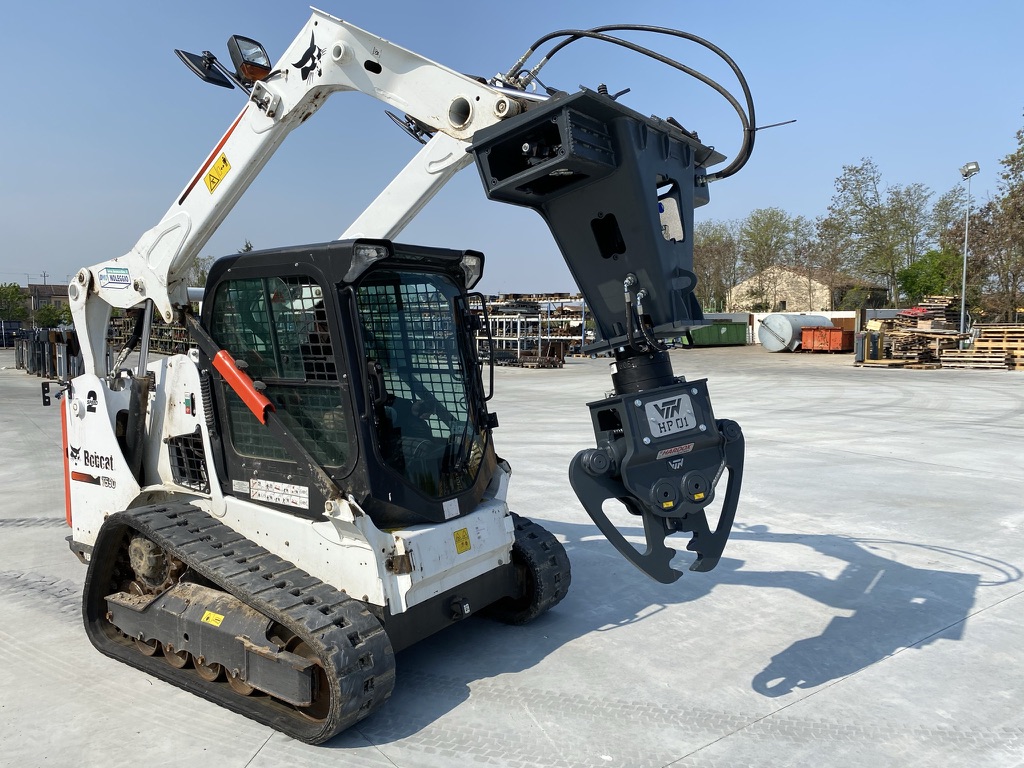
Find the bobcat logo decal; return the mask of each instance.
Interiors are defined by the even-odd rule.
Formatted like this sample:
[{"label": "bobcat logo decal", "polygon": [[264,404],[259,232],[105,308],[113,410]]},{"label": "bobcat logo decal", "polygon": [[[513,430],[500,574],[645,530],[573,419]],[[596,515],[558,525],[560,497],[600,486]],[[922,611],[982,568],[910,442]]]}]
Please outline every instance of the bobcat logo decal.
[{"label": "bobcat logo decal", "polygon": [[310,45],[306,50],[298,62],[291,64],[300,70],[301,76],[304,82],[308,80],[314,72],[318,77],[323,75],[320,63],[324,50],[316,45],[315,41],[315,37],[312,33]]}]

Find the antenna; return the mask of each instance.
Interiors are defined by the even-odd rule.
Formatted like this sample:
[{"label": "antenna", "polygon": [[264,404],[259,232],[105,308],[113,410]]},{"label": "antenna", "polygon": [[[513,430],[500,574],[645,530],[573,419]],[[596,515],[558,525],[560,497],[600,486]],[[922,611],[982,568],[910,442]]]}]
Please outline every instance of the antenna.
[{"label": "antenna", "polygon": [[779,122],[767,125],[759,126],[755,127],[754,130],[757,131],[791,124],[797,122],[797,118],[785,121]]}]

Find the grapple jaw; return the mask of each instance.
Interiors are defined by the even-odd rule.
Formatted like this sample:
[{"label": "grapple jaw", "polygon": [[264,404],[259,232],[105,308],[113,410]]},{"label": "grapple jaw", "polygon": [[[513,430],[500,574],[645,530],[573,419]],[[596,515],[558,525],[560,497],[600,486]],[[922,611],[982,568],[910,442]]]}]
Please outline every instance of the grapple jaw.
[{"label": "grapple jaw", "polygon": [[[692,533],[687,548],[698,555],[689,570],[709,571],[718,564],[734,520],[742,476],[745,440],[737,422],[714,419],[705,380],[677,383],[637,393],[612,397],[589,404],[598,447],[578,452],[569,466],[569,478],[579,500],[604,535],[631,563],[659,582],[672,583],[683,574],[670,566],[676,551],[665,543],[666,537],[679,531]],[[616,499],[643,521],[646,550],[640,551],[627,540],[602,509],[608,499]],[[705,509],[715,498],[718,482],[726,472],[725,496],[716,528],[710,528]]]}]

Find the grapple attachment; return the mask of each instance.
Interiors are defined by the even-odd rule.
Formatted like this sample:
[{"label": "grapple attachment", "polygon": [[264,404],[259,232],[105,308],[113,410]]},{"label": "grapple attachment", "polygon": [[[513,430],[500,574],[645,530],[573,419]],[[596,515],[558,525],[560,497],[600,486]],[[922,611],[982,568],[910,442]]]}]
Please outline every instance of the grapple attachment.
[{"label": "grapple attachment", "polygon": [[[585,509],[615,548],[641,570],[662,583],[672,583],[683,574],[669,565],[676,551],[665,544],[665,538],[676,531],[693,533],[687,548],[698,555],[689,570],[709,571],[718,563],[731,529],[739,496],[744,454],[744,439],[737,422],[714,419],[705,380],[674,384],[628,395],[619,395],[589,404],[598,447],[578,452],[569,466],[570,482]],[[631,545],[606,515],[602,505],[611,498],[621,501],[630,512],[642,518],[647,548],[642,553]],[[716,497],[716,486],[725,471],[729,472],[718,523],[712,530],[704,510]]]},{"label": "grapple attachment", "polygon": [[[689,549],[698,554],[690,570],[710,571],[721,556],[735,513],[742,473],[743,437],[736,422],[715,420],[704,381],[688,382],[674,375],[663,340],[677,338],[704,321],[694,290],[692,231],[694,207],[708,202],[705,168],[725,159],[673,121],[644,116],[603,94],[585,90],[572,95],[561,95],[476,134],[472,148],[488,198],[536,209],[547,223],[595,319],[596,337],[588,352],[614,351],[614,396],[589,404],[598,448],[581,451],[570,464],[570,479],[581,503],[610,542],[635,565],[660,582],[673,582],[682,574],[668,565],[675,551],[664,543],[667,534],[690,531]],[[648,548],[643,552],[633,548],[601,508],[607,499],[617,499],[642,519]],[[712,531],[704,510],[715,496],[715,486],[726,469],[729,476],[719,521]]]}]

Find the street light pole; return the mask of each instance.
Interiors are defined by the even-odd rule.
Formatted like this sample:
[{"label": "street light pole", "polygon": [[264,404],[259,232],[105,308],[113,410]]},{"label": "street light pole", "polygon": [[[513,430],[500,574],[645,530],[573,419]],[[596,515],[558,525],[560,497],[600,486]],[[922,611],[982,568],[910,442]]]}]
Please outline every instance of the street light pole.
[{"label": "street light pole", "polygon": [[[967,204],[965,216],[965,233],[963,251],[962,284],[961,293],[961,306],[959,330],[961,337],[966,333],[966,284],[968,249],[968,241],[969,221],[971,202],[971,178],[980,171],[980,165],[972,160],[959,169],[962,176],[967,182]],[[959,344],[962,350],[965,346],[965,342],[962,337]]]}]

